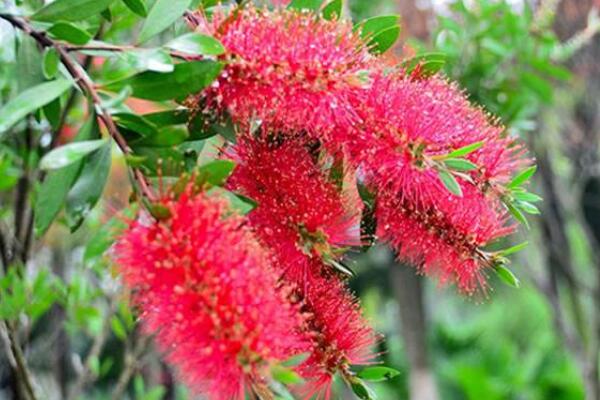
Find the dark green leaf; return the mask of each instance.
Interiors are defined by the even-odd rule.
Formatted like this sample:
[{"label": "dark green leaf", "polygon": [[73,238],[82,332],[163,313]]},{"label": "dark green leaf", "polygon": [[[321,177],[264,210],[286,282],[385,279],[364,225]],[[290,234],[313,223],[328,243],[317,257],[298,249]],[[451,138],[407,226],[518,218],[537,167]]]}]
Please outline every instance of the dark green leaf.
[{"label": "dark green leaf", "polygon": [[160,127],[164,126],[184,124],[188,122],[189,117],[189,113],[187,109],[174,109],[170,110],[146,114],[142,115],[143,118],[153,124]]},{"label": "dark green leaf", "polygon": [[158,130],[156,126],[142,116],[136,114],[121,112],[112,115],[118,127],[133,131],[139,134],[143,137],[156,135],[158,134]]},{"label": "dark green leaf", "polygon": [[383,366],[374,366],[365,368],[358,373],[357,376],[362,379],[369,381],[376,382],[388,380],[393,378],[400,374],[400,372],[392,368],[387,367]]},{"label": "dark green leaf", "polygon": [[494,270],[501,280],[510,286],[517,288],[521,287],[520,286],[520,282],[518,278],[514,275],[512,271],[503,265],[499,264],[494,267]]},{"label": "dark green leaf", "polygon": [[548,103],[552,100],[553,94],[553,89],[550,83],[544,79],[533,73],[525,71],[521,73],[521,83],[524,87],[528,88],[538,96],[541,101]]},{"label": "dark green leaf", "polygon": [[0,109],[0,139],[2,139],[3,134],[16,123],[32,112],[55,99],[71,87],[72,82],[62,79],[46,82],[30,88],[21,93],[16,97],[12,99]]},{"label": "dark green leaf", "polygon": [[376,396],[374,392],[362,381],[359,379],[354,379],[350,384],[352,390],[357,397],[362,400],[375,400]]},{"label": "dark green leaf", "polygon": [[52,150],[43,157],[40,162],[40,169],[45,170],[58,169],[64,167],[77,161],[106,144],[106,139],[98,139],[96,140],[80,141],[64,145]]},{"label": "dark green leaf", "polygon": [[517,208],[512,204],[505,202],[504,204],[513,217],[527,228],[529,228],[529,224],[527,220],[520,210]]},{"label": "dark green leaf", "polygon": [[149,210],[152,216],[156,218],[158,220],[165,220],[171,217],[171,212],[169,208],[162,204],[158,203],[151,205],[151,206]]},{"label": "dark green leaf", "polygon": [[459,184],[454,177],[449,171],[441,169],[443,170],[438,170],[438,175],[440,179],[446,188],[452,193],[457,196],[462,197],[462,190]]},{"label": "dark green leaf", "polygon": [[327,20],[337,20],[341,17],[342,13],[343,4],[342,0],[333,0],[326,4],[322,11],[323,18]]},{"label": "dark green leaf", "polygon": [[186,53],[204,55],[211,55],[216,56],[224,53],[225,49],[221,43],[216,39],[210,36],[200,34],[192,32],[178,37],[167,43],[165,47],[182,52]]},{"label": "dark green leaf", "polygon": [[148,13],[147,7],[144,0],[123,0],[123,1],[128,8],[133,12],[138,15],[142,17],[147,17]]},{"label": "dark green leaf", "polygon": [[393,26],[377,33],[370,39],[369,44],[372,52],[377,54],[381,54],[383,53],[393,46],[398,39],[400,35],[400,26]]},{"label": "dark green leaf", "polygon": [[66,208],[67,221],[71,231],[75,231],[80,225],[99,200],[103,191],[110,171],[111,161],[111,146],[110,142],[106,142],[101,148],[85,157],[83,167],[74,185],[67,195]]},{"label": "dark green leaf", "polygon": [[146,41],[166,29],[183,15],[183,14],[190,5],[192,0],[157,0],[153,5],[148,14],[148,16],[141,30],[138,41],[141,43]]},{"label": "dark green leaf", "polygon": [[83,45],[87,43],[91,40],[92,36],[90,33],[74,24],[68,22],[60,21],[51,26],[48,30],[49,33],[53,38],[66,41],[78,45]]},{"label": "dark green leaf", "polygon": [[59,127],[61,116],[62,109],[61,108],[60,96],[43,107],[44,114],[46,118],[49,122],[53,130],[57,130]]},{"label": "dark green leaf", "polygon": [[465,159],[457,158],[450,158],[444,160],[444,164],[445,164],[447,168],[458,171],[470,171],[476,169],[477,169],[477,165]]},{"label": "dark green leaf", "polygon": [[51,79],[55,77],[58,71],[59,64],[60,58],[55,48],[49,47],[44,51],[43,66],[43,71],[44,75],[47,79]]},{"label": "dark green leaf", "polygon": [[198,171],[198,175],[197,179],[201,182],[206,182],[213,186],[221,186],[225,183],[226,179],[230,176],[235,168],[236,164],[234,162],[227,160],[214,160],[205,165],[199,167]]},{"label": "dark green leaf", "polygon": [[112,330],[116,337],[121,340],[124,341],[127,337],[127,333],[125,328],[123,324],[120,319],[116,316],[113,316],[111,320],[111,324]]},{"label": "dark green leaf", "polygon": [[156,147],[168,147],[180,144],[187,140],[189,134],[185,128],[177,126],[168,126],[162,128],[151,135],[142,138],[131,143],[137,146]]},{"label": "dark green leaf", "polygon": [[515,176],[508,185],[508,188],[515,188],[520,186],[529,180],[535,173],[537,169],[538,168],[534,165],[526,169]]},{"label": "dark green leaf", "polygon": [[522,250],[528,246],[529,242],[524,242],[519,244],[518,244],[502,250],[498,251],[498,254],[502,256],[507,256],[513,254]]},{"label": "dark green leaf", "polygon": [[452,151],[446,155],[445,154],[445,158],[453,158],[462,157],[471,153],[477,150],[483,146],[485,142],[481,141],[480,142],[476,142],[471,144]]},{"label": "dark green leaf", "polygon": [[[41,186],[36,191],[35,214],[35,230],[38,237],[45,233],[62,208],[70,188],[71,188],[81,169],[82,163],[83,162],[79,161],[57,170],[49,171]],[[88,140],[99,135],[97,122],[95,117],[90,117],[80,129],[74,141]]]},{"label": "dark green leaf", "polygon": [[218,75],[222,68],[222,64],[207,60],[202,60],[177,64],[172,73],[160,73],[149,71],[106,85],[106,90],[118,91],[127,86],[131,87],[133,96],[145,99],[159,101],[182,98],[188,95],[199,91],[209,85]]},{"label": "dark green leaf", "polygon": [[324,0],[292,0],[290,4],[288,6],[289,9],[295,9],[301,11],[317,11],[321,5],[323,1]]},{"label": "dark green leaf", "polygon": [[32,19],[42,21],[49,21],[51,22],[60,20],[71,21],[80,21],[89,17],[94,16],[99,14],[111,4],[113,0],[57,0],[48,4],[31,16]]}]

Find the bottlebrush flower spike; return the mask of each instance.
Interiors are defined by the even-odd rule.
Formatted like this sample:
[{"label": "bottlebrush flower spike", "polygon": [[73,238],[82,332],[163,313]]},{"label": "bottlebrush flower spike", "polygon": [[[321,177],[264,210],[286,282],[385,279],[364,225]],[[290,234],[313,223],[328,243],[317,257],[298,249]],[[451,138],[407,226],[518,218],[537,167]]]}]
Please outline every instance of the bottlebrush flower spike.
[{"label": "bottlebrush flower spike", "polygon": [[296,287],[295,295],[307,320],[303,333],[312,344],[309,357],[298,369],[307,382],[302,391],[308,398],[315,394],[322,398],[329,398],[332,375],[339,371],[343,371],[351,364],[364,364],[375,358],[371,350],[376,341],[376,336],[363,318],[357,300],[349,293],[333,267],[324,264],[323,259],[338,257],[343,247],[359,245],[360,200],[350,189],[343,194],[330,182],[316,163],[305,139],[296,137],[282,141],[250,138],[244,137],[229,153],[238,164],[229,181],[231,188],[257,200],[258,206],[248,216],[251,225],[260,239],[273,250],[279,266],[284,273],[285,280]]},{"label": "bottlebrush flower spike", "polygon": [[289,137],[283,140],[244,137],[229,152],[229,156],[238,164],[228,182],[231,189],[236,190],[257,201],[258,205],[248,216],[251,224],[259,233],[260,239],[275,251],[287,267],[296,271],[286,271],[290,274],[297,275],[305,268],[306,256],[320,258],[335,258],[348,247],[361,245],[360,230],[361,207],[362,203],[349,182],[345,183],[347,187],[339,189],[331,182],[316,163],[314,154],[310,153],[307,140],[300,137]]},{"label": "bottlebrush flower spike", "polygon": [[188,19],[198,32],[212,35],[221,41],[227,51],[225,56],[227,63],[217,81],[192,101],[191,108],[201,108],[210,114],[215,110],[226,111],[236,123],[247,126],[254,120],[260,120],[272,129],[287,132],[307,131],[311,134],[323,135],[334,127],[351,125],[356,118],[351,102],[356,90],[368,82],[369,69],[374,59],[349,22],[328,21],[313,14],[279,8],[269,11],[248,5],[236,9],[228,14],[218,10],[208,22],[200,12]]},{"label": "bottlebrush flower spike", "polygon": [[305,345],[293,330],[303,322],[297,309],[286,300],[288,295],[278,282],[278,276],[271,267],[269,255],[259,246],[238,216],[225,216],[229,211],[225,203],[202,194],[193,195],[189,189],[177,199],[163,198],[162,204],[172,215],[167,219],[153,223],[139,218],[131,223],[115,245],[114,253],[125,283],[132,291],[147,333],[156,333],[157,344],[167,355],[169,361],[178,368],[184,381],[211,399],[221,400],[244,399],[244,388],[261,384],[269,363],[284,360],[305,350]]},{"label": "bottlebrush flower spike", "polygon": [[[504,136],[502,128],[489,122],[483,111],[470,105],[462,93],[453,85],[438,77],[422,80],[416,80],[392,74],[375,80],[372,87],[373,94],[360,107],[365,129],[371,132],[369,147],[355,140],[356,150],[349,152],[357,157],[368,182],[378,194],[377,206],[378,236],[393,244],[401,258],[420,266],[424,272],[440,276],[443,281],[455,281],[462,290],[470,292],[485,284],[480,271],[493,265],[480,248],[499,238],[514,232],[514,227],[507,225],[507,215],[500,202],[505,185],[513,174],[527,162],[523,155],[524,150],[513,139]],[[472,170],[457,173],[444,164],[445,155],[456,149],[477,142],[481,142],[481,147],[464,157],[473,166]],[[440,172],[454,175],[463,196],[452,195],[440,179]]]}]

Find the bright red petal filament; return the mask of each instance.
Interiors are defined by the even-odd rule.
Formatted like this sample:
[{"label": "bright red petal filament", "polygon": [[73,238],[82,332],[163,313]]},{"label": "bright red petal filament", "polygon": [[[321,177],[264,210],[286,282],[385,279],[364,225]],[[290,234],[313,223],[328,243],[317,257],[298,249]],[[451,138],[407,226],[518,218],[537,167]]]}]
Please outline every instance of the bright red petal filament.
[{"label": "bright red petal filament", "polygon": [[120,266],[125,282],[133,291],[135,301],[140,308],[145,330],[149,333],[156,333],[156,340],[162,350],[166,352],[169,361],[178,368],[184,381],[210,398],[219,400],[244,399],[243,390],[265,374],[269,362],[282,360],[303,351],[304,345],[293,331],[302,321],[299,313],[286,299],[287,294],[278,282],[278,276],[270,267],[268,254],[258,245],[239,217],[230,215],[225,202],[185,192],[178,200],[164,199],[162,204],[171,212],[171,218],[158,222],[150,222],[138,217],[120,238],[114,248],[115,258]]}]

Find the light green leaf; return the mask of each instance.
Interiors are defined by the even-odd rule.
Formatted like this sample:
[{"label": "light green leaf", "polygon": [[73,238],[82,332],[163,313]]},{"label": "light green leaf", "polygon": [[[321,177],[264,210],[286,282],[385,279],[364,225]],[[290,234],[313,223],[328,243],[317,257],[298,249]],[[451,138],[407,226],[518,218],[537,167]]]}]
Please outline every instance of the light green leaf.
[{"label": "light green leaf", "polygon": [[402,62],[402,65],[405,69],[407,74],[411,74],[418,65],[420,76],[427,77],[433,75],[443,68],[446,62],[446,55],[442,53],[432,52],[428,52],[419,54],[407,60]]},{"label": "light green leaf", "polygon": [[308,353],[303,353],[295,355],[282,362],[281,365],[288,368],[295,367],[303,363],[310,357],[310,353],[306,352]]},{"label": "light green leaf", "polygon": [[510,188],[515,188],[522,185],[523,184],[529,180],[535,173],[538,167],[534,165],[526,169],[515,176],[508,185],[507,187]]},{"label": "light green leaf", "polygon": [[295,9],[301,11],[317,11],[321,5],[323,1],[324,0],[292,0],[290,4],[288,6],[289,9]]},{"label": "light green leaf", "polygon": [[[75,181],[81,169],[81,160],[60,169],[49,171],[42,184],[36,191],[36,200],[34,210],[35,219],[34,222],[36,235],[39,237],[44,234],[51,224],[62,208],[69,190]],[[74,141],[88,140],[99,135],[97,122],[95,117],[90,117],[80,129]]]},{"label": "light green leaf", "polygon": [[342,13],[343,4],[342,0],[333,0],[326,4],[322,11],[323,18],[327,20],[337,20],[341,17]]},{"label": "light green leaf", "polygon": [[451,158],[449,159],[445,159],[444,162],[447,168],[458,171],[470,171],[476,169],[477,169],[477,165],[465,159],[459,158]]},{"label": "light green leaf", "polygon": [[399,15],[385,15],[381,16],[378,16],[367,19],[356,24],[354,29],[359,30],[361,37],[366,38],[371,38],[380,32],[385,30],[399,25],[400,19]]},{"label": "light green leaf", "polygon": [[233,161],[225,160],[215,160],[198,168],[197,181],[202,183],[206,182],[213,186],[222,186],[225,182],[228,177],[232,174],[234,169],[235,169],[236,165]]},{"label": "light green leaf", "polygon": [[480,142],[476,142],[471,144],[452,151],[446,155],[445,154],[445,158],[453,158],[462,157],[471,153],[477,150],[483,146],[485,142],[481,141]]},{"label": "light green leaf", "polygon": [[147,7],[144,0],[123,0],[123,1],[128,8],[133,12],[138,15],[144,18],[147,17],[148,13]]},{"label": "light green leaf", "polygon": [[507,256],[518,252],[522,250],[528,246],[529,242],[525,242],[521,243],[502,250],[498,251],[498,254],[502,256]]},{"label": "light green leaf", "polygon": [[285,385],[292,385],[301,383],[303,380],[296,372],[291,369],[283,367],[280,365],[275,365],[271,368],[271,372],[273,379]]},{"label": "light green leaf", "polygon": [[443,170],[438,170],[438,175],[440,179],[446,188],[452,193],[457,196],[462,197],[462,190],[459,184],[454,177],[449,171],[441,169]]},{"label": "light green leaf", "polygon": [[71,21],[80,21],[89,17],[98,15],[111,4],[113,0],[57,0],[48,4],[31,16],[31,19],[42,21],[47,21],[52,22],[60,20]]},{"label": "light green leaf", "polygon": [[107,140],[103,139],[98,139],[96,140],[92,140],[70,143],[52,150],[43,157],[40,162],[40,168],[44,170],[49,170],[62,168],[79,160],[88,154],[98,149],[106,144]]},{"label": "light green leaf", "polygon": [[59,64],[60,62],[60,58],[55,48],[50,47],[45,49],[44,53],[43,62],[43,71],[44,75],[47,79],[51,79],[55,77],[58,71]]},{"label": "light green leaf", "polygon": [[142,43],[166,29],[183,15],[183,14],[190,5],[193,0],[157,0],[149,11],[148,16],[142,28],[138,41]]},{"label": "light green leaf", "polygon": [[57,80],[46,82],[30,88],[22,92],[16,97],[12,99],[0,109],[0,139],[2,139],[3,134],[15,124],[32,112],[54,100],[71,87],[71,82],[64,79],[57,79]]},{"label": "light green leaf", "polygon": [[516,207],[529,214],[535,215],[539,215],[540,213],[539,209],[534,205],[528,202],[524,201],[518,201],[518,200],[514,203]]},{"label": "light green leaf", "polygon": [[223,64],[208,60],[181,63],[176,65],[173,72],[169,73],[159,73],[151,71],[144,72],[122,80],[105,85],[105,89],[117,92],[126,86],[130,86],[134,97],[158,101],[168,100],[182,98],[192,93],[196,93],[207,86],[217,77],[221,70]]},{"label": "light green leaf", "polygon": [[521,223],[528,229],[529,229],[529,224],[526,218],[519,209],[512,204],[507,202],[503,203],[507,209],[515,219]]},{"label": "light green leaf", "polygon": [[48,32],[53,38],[66,41],[78,45],[83,45],[87,43],[91,40],[92,36],[89,32],[83,29],[72,23],[63,21],[59,21],[53,25],[48,29]]},{"label": "light green leaf", "polygon": [[519,280],[510,269],[503,265],[499,264],[499,265],[494,266],[494,270],[501,280],[510,286],[517,288],[521,287],[520,286],[520,282]]},{"label": "light green leaf", "polygon": [[191,54],[210,55],[218,56],[224,53],[225,49],[221,43],[216,39],[210,36],[200,34],[192,32],[178,37],[167,43],[165,47],[178,51]]},{"label": "light green leaf", "polygon": [[372,367],[367,367],[360,371],[357,375],[360,378],[368,381],[377,382],[388,380],[398,376],[400,372],[392,368],[387,367],[383,366],[374,366]]}]

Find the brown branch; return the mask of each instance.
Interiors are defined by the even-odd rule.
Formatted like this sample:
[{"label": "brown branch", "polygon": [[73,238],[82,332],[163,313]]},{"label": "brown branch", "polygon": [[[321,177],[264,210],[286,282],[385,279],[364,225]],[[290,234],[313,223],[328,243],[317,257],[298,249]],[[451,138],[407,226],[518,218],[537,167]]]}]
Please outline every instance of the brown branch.
[{"label": "brown branch", "polygon": [[[146,50],[146,49],[134,46],[128,45],[123,46],[121,45],[106,44],[90,45],[82,45],[60,44],[68,52],[100,51],[115,52],[120,52]],[[170,56],[180,59],[185,60],[198,60],[204,58],[200,55],[196,55],[180,51],[174,50],[169,50],[168,52]]]},{"label": "brown branch", "polygon": [[18,381],[17,384],[22,386],[26,399],[32,400],[36,400],[37,398],[35,394],[32,375],[27,366],[26,360],[18,341],[16,328],[8,321],[2,321],[1,327],[3,331],[1,335],[5,342],[7,340],[6,347],[10,348],[9,360],[14,373]]},{"label": "brown branch", "polygon": [[[94,105],[100,119],[108,131],[110,135],[124,154],[128,155],[133,152],[117,128],[115,123],[110,114],[102,105],[102,101],[96,89],[94,84],[81,66],[70,57],[65,46],[49,38],[44,32],[36,30],[26,21],[11,15],[4,14],[0,14],[0,18],[4,19],[11,23],[14,27],[24,32],[33,38],[43,47],[51,47],[55,49],[59,55],[62,63],[69,73],[74,79],[76,84],[83,92],[87,93]],[[156,197],[152,191],[142,173],[139,169],[133,169],[134,176],[141,190],[150,201],[155,201]]]}]

